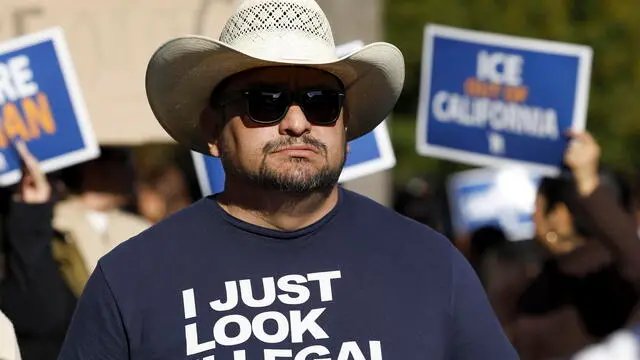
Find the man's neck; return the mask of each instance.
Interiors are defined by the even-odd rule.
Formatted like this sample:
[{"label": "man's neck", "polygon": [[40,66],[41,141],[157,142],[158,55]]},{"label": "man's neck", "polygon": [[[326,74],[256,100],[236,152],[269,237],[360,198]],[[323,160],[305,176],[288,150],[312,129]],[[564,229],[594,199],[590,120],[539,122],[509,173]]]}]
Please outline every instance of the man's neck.
[{"label": "man's neck", "polygon": [[217,200],[221,207],[229,214],[243,221],[262,227],[284,231],[294,231],[310,225],[320,220],[336,206],[339,197],[337,185],[328,191],[320,191],[307,194],[292,194],[274,190],[267,190],[256,187],[250,189],[242,186],[226,184],[224,192],[219,195]]}]

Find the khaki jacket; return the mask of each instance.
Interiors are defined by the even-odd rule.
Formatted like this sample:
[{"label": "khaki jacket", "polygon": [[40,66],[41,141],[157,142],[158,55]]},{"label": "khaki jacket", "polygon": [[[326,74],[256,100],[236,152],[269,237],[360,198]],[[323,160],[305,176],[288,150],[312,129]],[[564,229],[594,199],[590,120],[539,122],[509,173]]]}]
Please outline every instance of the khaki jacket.
[{"label": "khaki jacket", "polygon": [[91,273],[95,268],[99,259],[118,245],[150,227],[151,223],[139,216],[119,210],[108,211],[108,221],[106,231],[102,234],[95,230],[87,218],[87,210],[77,198],[71,198],[57,204],[54,210],[54,218],[53,223],[56,230],[64,234],[67,241],[74,244],[83,260],[87,271]]}]

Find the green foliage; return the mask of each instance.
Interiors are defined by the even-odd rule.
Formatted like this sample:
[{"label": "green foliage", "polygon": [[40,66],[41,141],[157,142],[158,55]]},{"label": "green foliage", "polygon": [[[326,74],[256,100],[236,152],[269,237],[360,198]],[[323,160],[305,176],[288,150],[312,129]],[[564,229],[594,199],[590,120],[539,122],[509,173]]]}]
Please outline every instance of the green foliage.
[{"label": "green foliage", "polygon": [[603,161],[628,172],[640,168],[640,60],[640,13],[637,9],[637,0],[619,0],[613,1],[589,0],[385,0],[385,23],[387,40],[398,46],[404,52],[407,68],[407,76],[404,92],[396,108],[391,130],[398,161],[395,179],[402,180],[426,170],[438,171],[457,167],[415,155],[414,125],[418,103],[423,34],[424,25],[434,23],[493,32],[589,45],[594,49],[594,56],[587,127],[598,139],[603,149]]}]

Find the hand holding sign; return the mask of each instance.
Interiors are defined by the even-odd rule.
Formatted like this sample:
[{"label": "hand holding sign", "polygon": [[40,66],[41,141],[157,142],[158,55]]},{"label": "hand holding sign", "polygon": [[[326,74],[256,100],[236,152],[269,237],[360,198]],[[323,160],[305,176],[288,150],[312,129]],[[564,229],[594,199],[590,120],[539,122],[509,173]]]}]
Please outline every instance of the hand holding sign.
[{"label": "hand holding sign", "polygon": [[22,177],[19,186],[19,191],[17,194],[17,200],[23,202],[30,204],[37,204],[44,203],[50,200],[52,191],[51,186],[46,176],[41,169],[38,161],[30,152],[26,144],[22,141],[15,142],[15,147],[20,157],[22,164]]},{"label": "hand holding sign", "polygon": [[564,157],[566,165],[570,168],[576,180],[576,184],[579,192],[582,196],[587,196],[591,194],[599,184],[598,167],[601,151],[600,147],[591,134],[587,132],[581,132],[573,131],[568,134],[572,139],[569,144]]}]

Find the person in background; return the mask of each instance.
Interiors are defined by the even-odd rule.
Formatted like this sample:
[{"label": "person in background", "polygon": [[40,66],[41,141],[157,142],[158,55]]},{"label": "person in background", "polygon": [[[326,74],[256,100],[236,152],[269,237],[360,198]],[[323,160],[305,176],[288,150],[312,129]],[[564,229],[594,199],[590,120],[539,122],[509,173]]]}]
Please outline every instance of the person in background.
[{"label": "person in background", "polygon": [[406,185],[396,191],[394,198],[393,209],[399,213],[410,218],[426,225],[442,233],[446,233],[448,229],[445,227],[446,218],[442,215],[445,211],[445,207],[442,200],[442,191],[438,184],[438,180],[433,176],[426,176],[424,177],[415,177],[409,180]]},{"label": "person in background", "polygon": [[485,283],[487,277],[483,273],[483,264],[488,252],[501,246],[507,243],[508,241],[502,229],[496,226],[483,226],[473,231],[470,237],[470,242],[468,258],[469,262],[475,270],[481,280]]},{"label": "person in background", "polygon": [[[53,196],[50,182],[41,170],[37,160],[30,154],[25,144],[19,141],[15,147],[23,162],[23,177],[14,192],[2,188],[2,235],[5,246],[7,271],[5,277],[0,284],[0,309],[13,324],[22,355],[24,360],[53,360],[57,357],[79,296],[88,275],[77,249],[52,227],[53,209]],[[9,339],[0,333],[0,353],[7,350],[3,342]]]},{"label": "person in background", "polygon": [[190,205],[192,202],[187,182],[183,173],[177,165],[164,165],[145,174],[138,180],[137,192],[137,209],[140,214],[152,223],[156,223],[168,216]]},{"label": "person in background", "polygon": [[634,309],[638,304],[638,285],[640,281],[640,242],[637,237],[636,226],[629,204],[629,194],[623,183],[612,173],[599,169],[600,147],[589,133],[571,133],[573,138],[565,154],[565,162],[571,172],[556,178],[546,178],[541,181],[534,217],[537,238],[548,250],[551,256],[544,264],[541,272],[528,286],[517,302],[517,318],[509,331],[512,335],[523,359],[541,359],[570,356],[587,345],[599,341],[629,323],[634,316]]},{"label": "person in background", "polygon": [[134,182],[134,172],[131,165],[129,152],[124,149],[104,146],[101,150],[101,155],[98,159],[79,165],[66,174],[78,182],[71,187],[72,196],[56,204],[54,215],[54,227],[77,245],[88,271],[92,272],[101,257],[123,241],[147,229],[152,224],[142,217],[122,210],[132,198]]},{"label": "person in background", "polygon": [[516,313],[516,305],[519,297],[527,286],[540,272],[540,265],[543,251],[535,240],[522,240],[514,242],[510,241],[490,248],[484,253],[479,271],[482,275],[483,285],[487,293],[490,303],[503,327],[508,328]]},{"label": "person in background", "polygon": [[509,316],[509,312],[513,307],[508,305],[513,301],[514,295],[523,289],[519,285],[523,283],[524,273],[525,268],[518,253],[516,243],[510,242],[501,228],[490,225],[485,225],[474,230],[469,236],[467,257],[481,281],[499,321],[503,324]]},{"label": "person in background", "polygon": [[0,360],[21,360],[20,350],[18,344],[14,330],[13,326],[10,320],[0,311]]}]

